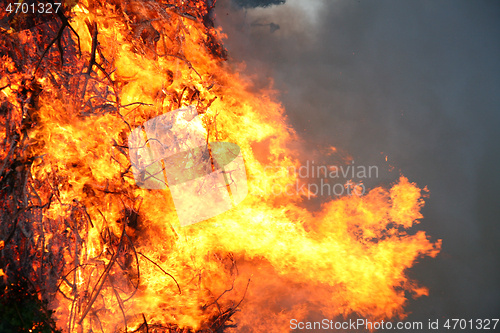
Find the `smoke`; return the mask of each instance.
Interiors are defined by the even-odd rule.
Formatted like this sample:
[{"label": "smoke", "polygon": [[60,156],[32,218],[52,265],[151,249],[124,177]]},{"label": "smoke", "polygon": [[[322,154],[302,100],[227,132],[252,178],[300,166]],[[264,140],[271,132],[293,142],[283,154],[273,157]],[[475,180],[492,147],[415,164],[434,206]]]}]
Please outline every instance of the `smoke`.
[{"label": "smoke", "polygon": [[[407,320],[424,321],[424,332],[428,320],[455,318],[474,319],[494,318],[500,311],[500,254],[498,250],[500,205],[499,187],[500,115],[500,43],[500,5],[494,2],[435,1],[321,1],[291,0],[280,6],[242,9],[227,1],[218,1],[216,10],[217,22],[228,35],[226,43],[232,65],[245,61],[247,75],[252,76],[255,90],[274,83],[291,123],[304,141],[303,159],[314,159],[328,163],[335,157],[324,157],[317,146],[332,145],[350,154],[358,165],[377,165],[381,171],[379,178],[367,180],[367,185],[387,184],[396,180],[400,172],[420,186],[427,186],[430,191],[423,213],[425,217],[416,229],[425,230],[434,239],[443,239],[443,251],[436,259],[425,258],[412,269],[411,276],[430,289],[430,296],[410,301],[407,309],[411,313]],[[270,32],[271,24],[280,28]]]},{"label": "smoke", "polygon": [[232,0],[234,4],[242,8],[250,8],[263,7],[267,7],[273,5],[279,5],[284,4],[286,0]]}]

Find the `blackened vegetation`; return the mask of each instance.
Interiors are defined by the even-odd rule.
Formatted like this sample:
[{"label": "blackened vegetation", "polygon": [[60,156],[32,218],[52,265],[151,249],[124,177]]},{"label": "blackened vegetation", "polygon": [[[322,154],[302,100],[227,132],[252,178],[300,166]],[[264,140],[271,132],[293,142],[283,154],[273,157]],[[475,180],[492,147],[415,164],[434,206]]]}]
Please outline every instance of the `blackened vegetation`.
[{"label": "blackened vegetation", "polygon": [[[51,247],[67,244],[72,241],[58,232],[59,227],[57,223],[49,223],[43,216],[43,210],[49,208],[51,201],[54,197],[49,188],[52,184],[37,181],[31,177],[31,166],[44,158],[31,154],[30,139],[27,131],[37,124],[38,97],[42,89],[38,82],[31,79],[31,71],[36,67],[36,63],[46,48],[48,42],[56,37],[60,24],[56,15],[16,14],[9,14],[5,8],[8,2],[2,2],[0,16],[0,91],[9,88],[15,96],[8,100],[2,92],[0,95],[0,268],[6,275],[1,276],[0,287],[0,332],[27,332],[30,328],[34,332],[49,332],[55,330],[55,326],[50,318],[51,312],[47,310],[46,303],[48,296],[56,292],[58,280],[65,264],[62,252],[50,251]],[[67,58],[71,59],[70,53],[75,51],[67,35],[63,35],[60,40],[66,45],[68,51]],[[56,62],[58,55],[53,52],[47,55],[47,60]],[[50,241],[44,236],[49,233],[56,233]],[[48,68],[44,65],[40,72],[45,72]]]},{"label": "blackened vegetation", "polygon": [[[161,43],[163,37],[161,32],[157,31],[152,24],[153,21],[160,19],[170,20],[171,16],[179,16],[194,21],[201,22],[205,28],[204,33],[206,37],[205,42],[206,47],[215,58],[227,60],[227,53],[219,39],[214,28],[214,11],[216,0],[194,1],[171,0],[163,1],[133,0],[114,0],[107,2],[113,4],[119,11],[123,12],[133,33],[135,38],[140,37],[145,44],[158,55],[162,53],[158,48],[159,44],[166,45]],[[167,53],[168,52],[164,52],[164,57]],[[178,39],[178,36],[173,37]]]},{"label": "blackened vegetation", "polygon": [[[36,26],[44,24],[50,21],[56,20],[56,16],[55,13],[43,13],[45,14],[38,13],[39,4],[44,5],[49,1],[37,0],[26,0],[21,2],[28,5],[28,10],[23,13],[21,8],[16,14],[16,7],[15,3],[20,1],[2,1],[0,4],[1,15],[0,24],[0,32],[4,32],[7,30],[12,29],[17,32],[30,29]],[[11,7],[8,7],[10,3]],[[9,11],[6,9],[9,8]]]},{"label": "blackened vegetation", "polygon": [[[95,22],[87,21],[88,32],[92,38],[91,55],[81,55],[78,35],[71,25],[70,6],[62,7],[57,14],[9,14],[5,9],[6,1],[0,4],[0,268],[0,332],[58,332],[46,304],[59,294],[71,303],[65,329],[71,331],[88,317],[99,324],[97,299],[103,288],[112,289],[123,316],[123,327],[127,327],[125,304],[133,298],[141,282],[140,265],[154,265],[158,270],[158,274],[167,274],[181,294],[182,288],[173,276],[150,258],[136,250],[134,232],[128,233],[129,228],[141,233],[140,200],[131,196],[126,186],[94,183],[85,184],[84,192],[88,198],[99,195],[100,199],[123,203],[122,217],[117,221],[107,221],[101,211],[104,224],[98,235],[107,248],[90,262],[85,260],[88,233],[95,225],[87,211],[92,202],[85,198],[75,199],[70,203],[63,203],[60,193],[61,188],[71,187],[67,178],[58,172],[58,164],[52,164],[43,178],[33,175],[33,167],[46,163],[47,154],[37,152],[43,151],[44,142],[28,135],[31,129],[44,129],[39,119],[40,97],[44,92],[41,78],[59,89],[50,92],[52,98],[66,106],[69,121],[110,113],[125,122],[121,112],[147,105],[139,101],[128,105],[121,105],[118,92],[126,82],[111,78],[114,63],[99,47],[99,31]],[[155,19],[169,20],[174,15],[201,23],[205,30],[205,45],[215,59],[225,60],[226,53],[213,27],[213,8],[215,1],[179,1],[115,0],[106,2],[97,1],[91,11],[100,6],[114,6],[114,14],[122,16],[128,27],[137,52],[149,57],[174,57],[186,63],[190,69],[200,75],[181,51],[167,47],[167,38],[182,44],[182,39],[157,30],[151,22]],[[218,308],[199,332],[222,332],[231,325],[231,319],[241,302],[224,308],[217,302],[224,294],[215,296],[212,304],[199,305],[204,309]],[[159,99],[170,98],[173,106],[178,107],[196,102],[201,113],[214,101],[204,99],[196,88],[186,86],[182,91],[159,95]],[[193,332],[168,323],[148,323],[148,313],[143,313],[144,322],[135,332]],[[97,281],[83,287],[77,283],[77,271],[91,268],[100,273]],[[116,152],[128,157],[126,134],[122,134],[112,142]],[[46,214],[53,204],[60,204],[68,214],[63,217],[50,217]],[[117,288],[113,272],[118,272],[127,278],[127,286]],[[130,165],[122,165],[121,178],[131,177]],[[82,169],[90,178],[89,167],[74,162],[70,167]],[[119,234],[112,232],[111,223],[117,223],[123,228]],[[166,72],[166,78],[171,84],[174,78],[172,72]],[[178,20],[178,34],[182,33],[182,20]],[[1,93],[6,88],[10,94]]]},{"label": "blackened vegetation", "polygon": [[53,312],[47,309],[47,301],[40,301],[35,293],[33,284],[22,276],[15,276],[10,279],[15,281],[7,285],[4,283],[0,283],[0,332],[5,333],[26,333],[30,332],[35,333],[60,333],[51,317]]}]

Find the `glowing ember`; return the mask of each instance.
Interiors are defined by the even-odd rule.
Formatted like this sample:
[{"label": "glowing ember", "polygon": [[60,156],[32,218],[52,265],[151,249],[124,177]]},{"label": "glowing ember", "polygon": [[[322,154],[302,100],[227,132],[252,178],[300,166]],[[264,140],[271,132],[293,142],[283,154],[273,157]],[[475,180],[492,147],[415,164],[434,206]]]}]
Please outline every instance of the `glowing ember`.
[{"label": "glowing ember", "polygon": [[[297,139],[272,91],[249,92],[247,82],[223,62],[224,54],[217,38],[224,35],[209,25],[209,9],[205,1],[79,1],[66,16],[71,17],[61,36],[61,56],[57,39],[42,59],[43,47],[51,42],[38,40],[37,29],[49,29],[54,39],[65,16],[28,30],[7,32],[2,48],[16,38],[24,43],[25,56],[16,60],[12,54],[2,54],[1,102],[11,111],[2,118],[4,127],[13,131],[2,131],[3,161],[9,158],[8,136],[17,136],[14,148],[22,137],[28,148],[16,150],[16,158],[32,166],[26,173],[26,202],[19,204],[24,215],[15,218],[36,220],[31,251],[42,257],[32,273],[55,312],[58,327],[66,331],[142,331],[169,327],[219,331],[231,323],[227,320],[241,307],[242,312],[233,316],[238,330],[276,332],[288,331],[290,318],[303,319],[311,311],[321,311],[329,317],[354,313],[373,319],[404,317],[405,291],[419,297],[428,291],[409,279],[404,272],[421,256],[438,254],[440,246],[429,241],[423,231],[410,236],[405,231],[421,218],[422,190],[402,176],[391,189],[375,188],[363,196],[347,196],[325,204],[321,212],[314,215],[300,206],[301,196],[269,195],[274,187],[296,182],[293,173],[277,178],[266,175],[265,167],[292,167],[298,165],[286,143]],[[240,147],[246,169],[249,195],[235,207],[208,220],[181,228],[169,189],[147,189],[137,186],[130,161],[128,139],[133,129],[158,116],[187,106],[195,106],[200,115],[207,142],[232,142]],[[269,155],[258,159],[251,147],[265,140],[269,142]],[[279,298],[286,294],[294,306],[280,304]],[[9,238],[1,247],[14,249],[16,245]],[[36,219],[25,214],[29,210],[40,212]],[[182,200],[189,203],[190,196],[187,191]],[[0,275],[9,274],[8,268],[0,271]],[[39,275],[48,274],[45,283]]]}]

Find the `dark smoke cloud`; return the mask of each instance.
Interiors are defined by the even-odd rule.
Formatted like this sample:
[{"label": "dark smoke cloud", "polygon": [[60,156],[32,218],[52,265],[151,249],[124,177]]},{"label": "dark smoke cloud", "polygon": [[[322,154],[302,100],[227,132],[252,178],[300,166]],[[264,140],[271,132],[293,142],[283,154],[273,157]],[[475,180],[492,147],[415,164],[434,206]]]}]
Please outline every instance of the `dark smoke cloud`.
[{"label": "dark smoke cloud", "polygon": [[[423,211],[425,217],[416,229],[424,230],[434,239],[443,239],[442,253],[436,258],[424,258],[410,272],[411,276],[430,289],[430,296],[410,301],[407,310],[413,313],[406,319],[423,321],[452,318],[473,319],[498,318],[500,311],[500,175],[500,6],[498,2],[478,1],[325,1],[318,7],[316,1],[297,1],[265,9],[241,10],[226,1],[218,2],[217,21],[228,35],[226,43],[232,62],[246,61],[248,75],[253,74],[256,89],[268,85],[272,77],[290,121],[310,151],[321,145],[332,145],[350,153],[357,163],[364,165],[378,165],[382,171],[379,178],[367,181],[368,185],[388,184],[397,179],[400,172],[419,185],[429,187],[430,193]],[[257,20],[262,23],[280,25],[272,34],[266,26],[251,25]]]},{"label": "dark smoke cloud", "polygon": [[279,5],[284,4],[286,0],[232,0],[234,4],[242,8],[250,8],[263,7],[267,7],[273,5]]}]

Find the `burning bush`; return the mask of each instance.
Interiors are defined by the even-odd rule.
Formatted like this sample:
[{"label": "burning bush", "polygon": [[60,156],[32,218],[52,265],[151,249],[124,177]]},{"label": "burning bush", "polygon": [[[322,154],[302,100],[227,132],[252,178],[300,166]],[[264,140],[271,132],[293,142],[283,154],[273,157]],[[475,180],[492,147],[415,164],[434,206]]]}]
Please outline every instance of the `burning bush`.
[{"label": "burning bush", "polygon": [[[63,4],[57,13],[9,14],[3,3],[0,20],[3,29],[0,41],[0,101],[2,161],[0,167],[1,267],[5,279],[4,299],[9,299],[19,281],[26,281],[36,296],[21,312],[36,315],[27,308],[46,300],[59,328],[65,332],[176,331],[221,332],[235,327],[231,320],[238,310],[238,331],[287,331],[287,320],[303,318],[311,311],[322,311],[328,317],[356,313],[372,318],[404,317],[405,291],[418,296],[428,293],[404,274],[420,255],[437,255],[440,244],[432,244],[422,231],[410,236],[404,231],[418,221],[423,203],[420,189],[403,177],[389,190],[377,187],[364,197],[351,196],[327,203],[317,216],[300,207],[301,196],[259,196],[266,166],[283,167],[298,165],[286,143],[297,139],[271,89],[255,94],[248,87],[248,83],[224,63],[226,55],[219,39],[225,36],[213,26],[213,1],[87,1]],[[131,167],[128,137],[133,129],[158,116],[186,106],[196,106],[207,142],[235,142],[242,150],[250,194],[234,208],[209,220],[181,228],[169,188],[152,190],[138,187]],[[266,188],[295,182],[293,174],[282,178],[264,178]],[[269,142],[265,158],[258,159],[251,148],[258,142]],[[48,310],[32,322],[50,324]],[[282,298],[287,296],[294,306],[285,305]]]}]

